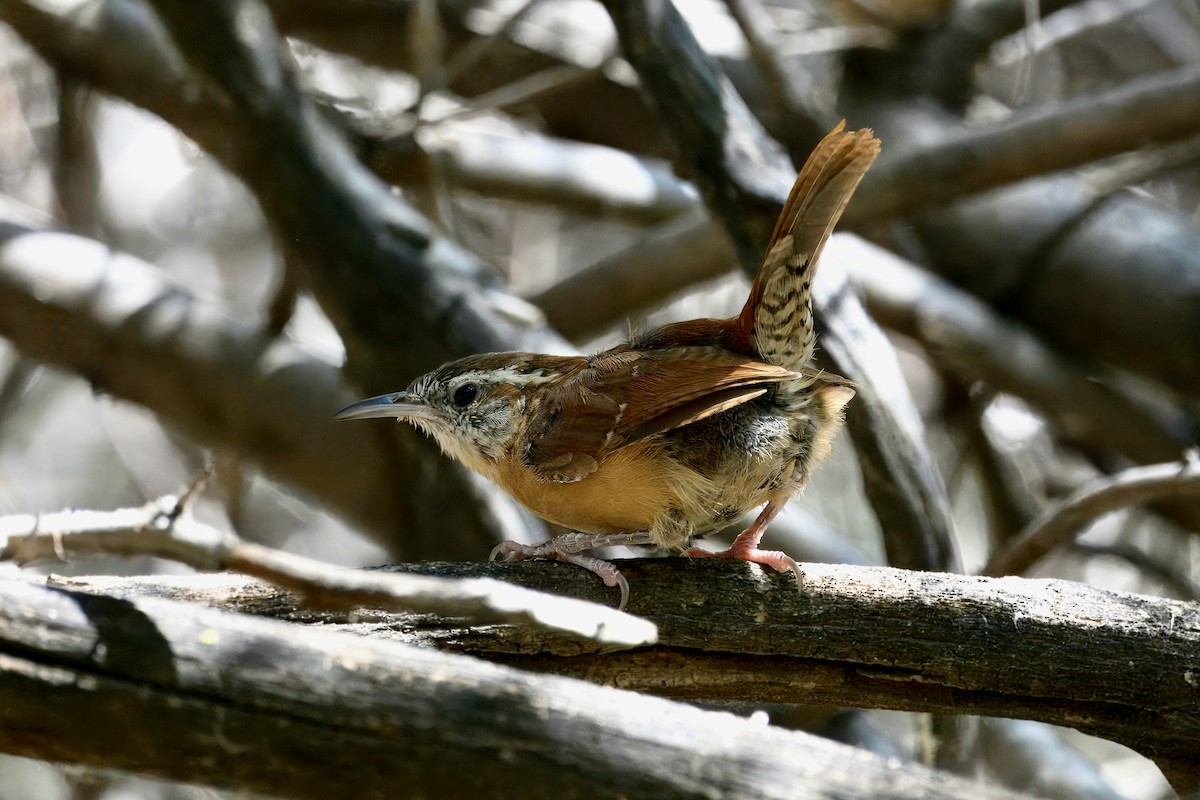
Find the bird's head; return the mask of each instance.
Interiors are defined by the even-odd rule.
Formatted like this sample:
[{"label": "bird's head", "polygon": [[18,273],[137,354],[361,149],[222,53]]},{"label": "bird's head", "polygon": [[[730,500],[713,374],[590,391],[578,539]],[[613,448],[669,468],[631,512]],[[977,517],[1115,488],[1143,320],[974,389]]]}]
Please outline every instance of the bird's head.
[{"label": "bird's head", "polygon": [[393,417],[407,421],[433,437],[444,452],[476,471],[491,477],[497,461],[509,451],[519,431],[520,417],[527,404],[529,390],[552,381],[561,374],[560,357],[518,353],[494,353],[472,356],[448,363],[414,380],[405,390],[361,400],[344,408],[334,416],[339,420]]}]

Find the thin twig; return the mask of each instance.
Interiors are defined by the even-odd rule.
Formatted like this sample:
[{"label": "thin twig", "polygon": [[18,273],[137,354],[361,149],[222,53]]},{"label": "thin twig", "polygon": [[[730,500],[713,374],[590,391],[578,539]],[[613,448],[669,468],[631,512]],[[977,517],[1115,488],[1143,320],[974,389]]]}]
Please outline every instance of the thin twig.
[{"label": "thin twig", "polygon": [[1106,476],[1084,486],[1036,520],[1008,546],[992,555],[980,574],[994,576],[1024,573],[1050,552],[1069,543],[1096,519],[1108,513],[1155,500],[1195,495],[1200,495],[1200,461],[1193,452],[1184,463],[1171,463],[1132,468],[1112,476]]},{"label": "thin twig", "polygon": [[488,35],[471,40],[450,58],[440,71],[432,76],[421,88],[421,98],[418,105],[431,93],[447,87],[470,69],[475,66],[498,45],[509,40],[519,24],[537,7],[541,0],[526,0],[506,18],[498,28]]},{"label": "thin twig", "polygon": [[185,491],[178,499],[166,517],[170,524],[174,525],[186,511],[191,500],[205,489],[214,472],[214,464],[210,461],[199,471]]},{"label": "thin twig", "polygon": [[596,74],[602,74],[607,65],[603,63],[594,67],[581,67],[574,65],[560,65],[547,68],[475,97],[467,107],[455,109],[441,116],[423,120],[422,125],[438,125],[460,120],[498,109],[529,101],[546,93],[560,90],[570,84]]},{"label": "thin twig", "polygon": [[[644,620],[594,603],[537,592],[492,579],[476,578],[461,580],[343,568],[240,540],[236,535],[199,522],[186,512],[185,497],[166,496],[142,507],[103,512],[71,510],[51,514],[0,516],[0,559],[22,564],[37,560],[93,555],[150,556],[165,558],[203,571],[228,570],[256,577],[300,594],[308,607],[336,610],[366,607],[390,612],[407,611],[465,617],[475,624],[510,623],[564,631],[602,643],[606,648],[619,649],[655,643],[656,626]],[[184,513],[172,517],[181,506]]]}]

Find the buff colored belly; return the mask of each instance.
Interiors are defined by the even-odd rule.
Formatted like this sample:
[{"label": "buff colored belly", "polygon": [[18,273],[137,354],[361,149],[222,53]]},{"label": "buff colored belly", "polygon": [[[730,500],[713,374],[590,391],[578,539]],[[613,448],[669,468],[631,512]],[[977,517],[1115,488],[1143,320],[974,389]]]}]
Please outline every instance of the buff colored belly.
[{"label": "buff colored belly", "polygon": [[697,478],[694,473],[663,457],[653,457],[636,444],[615,452],[604,458],[594,473],[574,483],[553,483],[540,480],[527,468],[518,463],[497,476],[500,485],[522,504],[543,519],[576,531],[591,533],[612,533],[651,530],[658,515],[679,506],[682,485]]}]

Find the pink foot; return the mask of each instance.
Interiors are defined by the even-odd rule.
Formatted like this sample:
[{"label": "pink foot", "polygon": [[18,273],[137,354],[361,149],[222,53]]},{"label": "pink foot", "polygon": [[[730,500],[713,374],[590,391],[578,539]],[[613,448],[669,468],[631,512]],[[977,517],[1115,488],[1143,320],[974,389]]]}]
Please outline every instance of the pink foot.
[{"label": "pink foot", "polygon": [[738,560],[765,565],[781,573],[793,572],[795,578],[798,591],[802,591],[804,579],[802,571],[796,561],[781,551],[773,550],[761,550],[756,547],[740,547],[736,542],[729,549],[718,552],[707,551],[699,548],[690,548],[683,555],[698,558],[712,557]]},{"label": "pink foot", "polygon": [[780,551],[759,549],[758,545],[768,525],[782,508],[787,498],[783,498],[777,501],[773,499],[767,504],[751,526],[737,537],[728,550],[717,552],[711,552],[696,548],[690,548],[684,554],[693,557],[715,557],[739,560],[766,565],[781,573],[792,572],[795,577],[798,591],[803,591],[803,573],[795,560]]},{"label": "pink foot", "polygon": [[527,545],[511,541],[506,541],[496,546],[491,552],[489,561],[518,561],[538,559],[557,560],[576,565],[588,570],[600,577],[607,587],[619,587],[621,594],[619,610],[625,610],[629,597],[628,582],[612,563],[582,552],[595,547],[650,544],[652,541],[647,531],[627,534],[597,535],[569,533],[535,545]]}]

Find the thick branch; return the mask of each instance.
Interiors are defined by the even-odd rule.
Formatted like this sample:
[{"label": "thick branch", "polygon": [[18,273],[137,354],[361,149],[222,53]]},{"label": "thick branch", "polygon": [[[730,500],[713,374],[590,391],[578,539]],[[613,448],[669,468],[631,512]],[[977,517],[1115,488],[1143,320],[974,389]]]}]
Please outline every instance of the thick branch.
[{"label": "thick branch", "polygon": [[[1015,287],[1031,288],[1035,303],[1029,320],[1038,328],[1084,352],[1109,357],[1130,369],[1187,385],[1197,355],[1185,336],[1193,310],[1176,288],[1198,246],[1194,226],[1138,198],[1121,197],[1092,209],[1093,194],[1073,178],[1040,181],[1006,195],[979,199],[974,207],[947,209],[920,227],[935,267],[985,298],[1017,303],[1011,294]],[[221,158],[226,126],[211,88],[185,79],[178,56],[169,57],[158,51],[162,42],[174,53],[162,32],[145,14],[119,13],[124,4],[109,0],[86,28],[74,17],[54,15],[43,5],[14,1],[0,13],[55,66],[164,116]],[[335,9],[301,0],[273,0],[285,29],[375,62],[403,67],[404,49],[391,46],[408,20],[405,5],[339,4]],[[551,130],[583,136],[583,117],[601,110],[623,120],[622,131],[647,125],[625,99],[614,112],[614,93],[634,94],[601,78],[599,85],[572,86],[571,103],[556,102]],[[906,170],[904,159],[885,164],[904,150],[904,142],[954,137],[946,117],[910,109],[905,121],[873,104],[866,117],[878,125],[885,115],[891,120],[887,152],[876,168]],[[987,16],[998,10],[998,24],[985,27],[1006,33],[1025,20],[1023,6],[1011,0],[969,7]],[[664,252],[714,253],[708,233],[698,228]],[[696,276],[680,275],[673,291],[726,270],[724,257],[701,259]],[[552,56],[513,46],[524,58],[505,51],[504,58],[526,71],[553,63]],[[1079,303],[1078,297],[1126,297],[1123,314],[1108,314],[1106,301]],[[369,38],[348,32],[387,30],[388,48],[373,52]],[[759,230],[770,225],[777,210],[774,206],[757,208]],[[1066,151],[1056,138],[1025,144],[1043,151]],[[870,178],[848,210],[872,203]],[[646,294],[645,286],[623,276],[630,291],[651,301],[663,293]],[[501,73],[491,61],[479,78],[494,80]],[[620,310],[593,317],[590,326],[626,312]],[[1160,344],[1146,348],[1143,339],[1151,331]],[[1021,269],[1040,258],[1048,269]],[[1133,257],[1142,265],[1135,274],[1125,268]],[[1153,246],[1141,234],[1146,230],[1156,230]],[[641,276],[665,274],[658,268],[640,271]],[[1158,325],[1164,310],[1170,313],[1170,322]],[[451,26],[460,24],[453,13],[445,17]],[[913,158],[937,157],[922,149]],[[102,56],[121,52],[121,60]]]},{"label": "thick branch", "polygon": [[881,158],[864,179],[860,196],[847,208],[846,217],[849,225],[871,223],[917,211],[924,211],[971,194],[1041,174],[1077,166],[1148,145],[1184,139],[1200,131],[1200,68],[1187,67],[1132,81],[1109,90],[1018,113],[983,130],[970,129],[918,149]]},{"label": "thick branch", "polygon": [[[516,35],[491,42],[472,69],[457,71],[445,88],[456,95],[473,99],[496,94],[535,75],[569,64],[579,76],[567,87],[516,100],[517,110],[541,120],[554,135],[662,158],[668,150],[652,114],[634,86],[613,80],[595,67],[612,51],[612,29],[598,24],[590,14],[577,14],[575,5],[542,3],[532,16],[549,16],[544,29],[554,35]],[[397,46],[397,42],[412,41],[413,0],[344,0],[333,5],[322,0],[268,0],[280,28],[289,38],[303,39],[331,51],[348,54],[363,62],[406,73],[417,73],[415,48]],[[450,62],[504,25],[504,20],[495,18],[495,25],[487,26],[481,8],[472,0],[439,3],[439,17]]]},{"label": "thick branch", "polygon": [[[464,130],[448,135],[439,132],[416,143],[411,135],[387,138],[358,132],[355,145],[365,164],[384,179],[401,185],[428,184],[433,169],[445,169],[450,180],[463,188],[515,200],[553,204],[585,214],[613,214],[640,224],[661,219],[698,204],[694,189],[671,176],[666,168],[610,148],[545,137],[511,138]],[[179,53],[155,17],[137,10],[128,0],[107,0],[93,5],[97,13],[85,18],[22,2],[0,12],[55,67],[103,91],[152,112],[180,129],[223,163],[238,171],[242,121],[211,85],[188,74]],[[322,109],[333,118],[341,116],[334,108]]]},{"label": "thick branch", "polygon": [[637,311],[652,307],[702,281],[728,274],[737,264],[737,255],[727,234],[705,213],[697,211],[680,217],[643,234],[629,246],[576,273],[566,277],[529,299],[544,312],[554,328],[575,341],[600,333]]},{"label": "thick branch", "polygon": [[330,414],[350,396],[339,367],[284,340],[271,341],[249,326],[224,316],[220,310],[164,282],[157,268],[82,237],[36,230],[9,223],[0,223],[0,333],[26,355],[80,373],[98,389],[152,408],[162,419],[207,446],[229,447],[253,459],[270,474],[302,490],[367,529],[379,532],[397,529],[406,512],[387,479],[388,466],[372,432],[334,425]]},{"label": "thick branch", "polygon": [[215,86],[243,123],[234,170],[254,192],[279,242],[291,260],[302,267],[312,289],[346,344],[349,372],[366,390],[385,390],[455,355],[559,343],[551,333],[537,325],[536,315],[523,319],[511,312],[522,304],[501,291],[499,279],[468,253],[433,234],[427,221],[394,198],[383,183],[366,171],[301,90],[297,76],[265,7],[254,0],[224,0],[199,6],[180,0],[155,0],[151,4],[174,35],[175,44],[202,81]]},{"label": "thick branch", "polygon": [[886,326],[918,341],[931,355],[966,378],[983,381],[998,390],[1021,398],[1047,417],[1069,441],[1094,453],[1116,453],[1140,463],[1154,463],[1178,458],[1187,445],[1187,422],[1181,415],[1170,419],[1141,407],[1111,387],[1095,380],[1096,369],[1053,350],[1020,324],[1003,317],[980,300],[886,251],[854,237],[839,237],[830,243],[829,255],[850,265],[851,280],[860,287],[872,313]]},{"label": "thick branch", "polygon": [[612,148],[525,133],[517,136],[491,134],[469,129],[457,130],[448,122],[445,129],[419,134],[419,145],[412,135],[389,138],[361,137],[357,147],[366,166],[385,180],[402,186],[429,185],[435,171],[441,170],[451,185],[500,199],[548,205],[565,212],[622,219],[635,225],[661,221],[697,207],[700,201],[693,186],[675,177],[667,164],[644,159]]},{"label": "thick branch", "polygon": [[[1200,318],[1200,294],[1179,290],[1200,280],[1195,253],[1200,251],[1200,231],[1186,215],[1164,210],[1160,204],[1128,194],[1099,198],[1085,177],[1068,175],[1027,181],[919,217],[914,227],[920,242],[920,261],[946,278],[991,303],[1006,308],[1063,350],[1102,359],[1193,394],[1200,392],[1200,340],[1192,335],[1194,319]],[[961,123],[935,110],[885,100],[862,107],[889,139],[935,141],[955,135]]]},{"label": "thick branch", "polygon": [[1013,797],[915,767],[899,767],[846,746],[644,696],[551,676],[535,676],[458,655],[147,598],[129,600],[77,593],[0,580],[0,748],[9,752],[300,798],[412,796],[529,797],[778,798],[803,797],[964,798]]},{"label": "thick branch", "polygon": [[[19,1],[0,7],[0,15],[67,74],[99,75],[102,87],[141,86],[143,76],[111,71],[113,59],[96,59],[95,48],[72,49],[72,43],[111,30],[137,54],[147,45],[161,71],[152,70],[145,89],[129,89],[206,148],[253,190],[277,239],[340,332],[348,354],[347,373],[366,393],[390,390],[440,362],[470,352],[513,349],[569,349],[542,324],[538,314],[501,290],[498,278],[467,253],[431,233],[426,222],[392,196],[385,186],[365,171],[300,90],[261,6],[239,3],[208,4],[201,15],[191,3],[174,6],[189,57],[213,75],[191,75],[159,25],[143,9],[105,3],[86,27],[41,5]],[[432,447],[377,435],[374,440],[382,466],[371,480],[392,471],[391,488],[368,494],[403,510],[410,535],[404,552],[429,554],[451,548],[483,552],[493,523],[461,471],[439,461],[434,469],[410,469],[421,456],[432,459]],[[442,535],[446,528],[475,536],[473,543],[455,542]],[[354,481],[363,468],[353,464],[336,482]],[[399,538],[394,526],[373,529],[378,535]],[[291,440],[297,446],[306,440],[302,434]],[[188,101],[171,101],[176,92]],[[420,511],[437,506],[437,514]]]},{"label": "thick branch", "polygon": [[1031,10],[1044,18],[1080,0],[1041,0],[1034,6],[1020,0],[978,0],[974,2],[956,2],[949,23],[934,30],[920,42],[912,69],[913,88],[930,94],[949,107],[963,109],[976,92],[975,68],[995,42],[1028,26],[1036,25],[1038,19],[1031,17]]},{"label": "thick branch", "polygon": [[[365,633],[400,632],[407,639],[501,659],[506,663],[679,698],[816,703],[1028,718],[1068,726],[1121,742],[1167,765],[1191,758],[1200,732],[1200,682],[1196,654],[1200,645],[1200,609],[1190,603],[1111,592],[1067,581],[979,578],[881,568],[805,564],[806,592],[798,596],[788,580],[743,564],[670,558],[622,561],[621,568],[633,587],[630,609],[659,625],[659,646],[625,654],[565,657],[561,645],[517,631],[473,630],[441,620],[386,617],[355,621],[342,615],[315,619]],[[68,584],[126,596],[177,592],[180,597],[291,618],[304,613],[257,588],[241,593],[237,579],[198,587],[188,578],[100,579],[68,579]],[[594,577],[563,564],[428,564],[405,567],[426,574],[501,577],[583,598],[603,598],[605,590]],[[1192,767],[1191,784],[1200,787],[1200,775]]]}]

